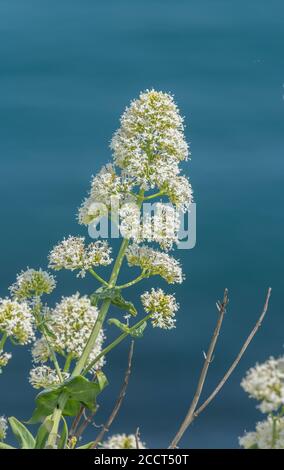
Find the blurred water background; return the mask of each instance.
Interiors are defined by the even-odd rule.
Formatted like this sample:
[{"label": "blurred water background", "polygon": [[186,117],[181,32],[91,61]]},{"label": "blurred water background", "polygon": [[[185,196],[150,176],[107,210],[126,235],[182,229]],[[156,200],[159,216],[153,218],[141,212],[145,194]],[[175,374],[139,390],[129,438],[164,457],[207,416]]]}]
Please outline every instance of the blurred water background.
[{"label": "blurred water background", "polygon": [[[87,234],[76,222],[76,210],[88,190],[91,175],[110,159],[109,142],[124,108],[141,90],[152,87],[174,93],[187,123],[186,134],[191,143],[192,161],[186,167],[194,188],[197,205],[197,246],[192,250],[179,252],[187,277],[186,284],[174,288],[181,305],[176,330],[168,332],[148,329],[143,341],[137,341],[133,371],[126,399],[120,413],[112,428],[112,432],[134,432],[138,425],[148,446],[165,448],[182,419],[194,390],[209,338],[216,320],[215,301],[222,296],[224,286],[230,289],[230,305],[203,397],[210,392],[232,360],[260,311],[267,287],[271,284],[273,292],[269,316],[234,375],[216,399],[194,424],[182,442],[182,446],[194,448],[235,448],[244,429],[250,430],[261,416],[238,384],[247,368],[269,356],[283,354],[283,169],[283,90],[284,76],[283,43],[283,1],[174,0],[95,0],[69,1],[0,0],[0,158],[1,164],[0,207],[1,230],[0,235],[0,295],[4,297],[17,272],[26,267],[45,267],[47,253],[54,244],[68,234]],[[28,383],[29,351],[17,347],[12,363],[0,378],[1,413],[27,419],[31,413],[35,393]],[[125,343],[109,357],[106,369],[111,385],[105,393],[97,420],[100,424],[112,407],[123,378],[129,344]],[[57,291],[50,302],[79,290],[89,294],[94,288],[92,278],[80,282],[70,273],[59,273]],[[135,287],[128,293],[132,299],[138,298]],[[96,431],[91,428],[85,439],[90,440]]]}]

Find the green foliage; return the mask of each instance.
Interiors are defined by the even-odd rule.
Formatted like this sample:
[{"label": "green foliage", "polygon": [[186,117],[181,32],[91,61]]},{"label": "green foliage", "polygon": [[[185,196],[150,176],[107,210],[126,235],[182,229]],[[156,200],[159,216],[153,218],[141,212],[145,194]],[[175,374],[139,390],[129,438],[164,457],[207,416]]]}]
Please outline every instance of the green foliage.
[{"label": "green foliage", "polygon": [[124,299],[119,288],[111,288],[101,287],[94,292],[91,296],[91,302],[93,305],[97,305],[98,301],[110,300],[112,304],[121,309],[126,311],[133,316],[137,316],[137,311],[133,303]]},{"label": "green foliage", "polygon": [[53,424],[53,419],[52,421],[51,416],[48,416],[41,425],[38,430],[38,432],[36,438],[35,447],[36,449],[40,449],[44,448],[49,434],[51,432]]},{"label": "green foliage", "polygon": [[33,436],[27,428],[19,421],[14,417],[9,417],[8,420],[12,430],[22,449],[33,449],[35,446],[35,440]]},{"label": "green foliage", "polygon": [[63,383],[57,386],[43,391],[38,394],[36,398],[36,408],[29,422],[31,424],[37,423],[52,413],[57,406],[59,398],[64,392],[68,397],[63,410],[63,415],[68,416],[75,416],[79,412],[81,404],[92,411],[95,411],[96,407],[96,399],[98,395],[108,383],[106,378],[102,372],[100,372],[100,377],[97,382],[91,382],[83,376],[78,376],[67,380]]}]

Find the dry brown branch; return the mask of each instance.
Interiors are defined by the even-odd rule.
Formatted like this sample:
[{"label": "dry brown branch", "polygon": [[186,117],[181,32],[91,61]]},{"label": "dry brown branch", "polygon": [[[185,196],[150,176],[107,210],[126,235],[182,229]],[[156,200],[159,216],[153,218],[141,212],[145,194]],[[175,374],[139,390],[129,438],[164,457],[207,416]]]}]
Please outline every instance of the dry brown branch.
[{"label": "dry brown branch", "polygon": [[140,434],[139,427],[137,427],[135,434],[136,449],[139,449],[140,448],[139,443]]},{"label": "dry brown branch", "polygon": [[132,362],[134,347],[134,341],[131,341],[131,344],[128,357],[128,363],[123,384],[120,392],[114,407],[107,421],[97,437],[90,448],[96,448],[97,446],[102,440],[105,434],[109,429],[117,415],[119,411],[125,396],[128,384],[131,371]]},{"label": "dry brown branch", "polygon": [[226,382],[237,366],[250,343],[260,327],[268,309],[269,301],[271,294],[271,288],[269,288],[267,294],[263,310],[260,316],[253,329],[247,338],[242,347],[239,353],[236,358],[215,389],[211,394],[197,410],[194,414],[194,418],[196,418],[208,405],[215,397]]},{"label": "dry brown branch", "polygon": [[217,302],[217,308],[219,313],[217,323],[207,352],[202,370],[199,379],[196,391],[187,413],[177,433],[171,443],[169,448],[175,448],[186,430],[191,422],[203,388],[215,348],[218,338],[224,317],[226,311],[226,307],[228,303],[228,291],[229,290],[225,289],[222,303]]},{"label": "dry brown branch", "polygon": [[[262,312],[260,316],[253,329],[247,338],[242,347],[236,358],[222,379],[214,390],[211,394],[197,410],[195,411],[197,404],[195,405],[195,409],[190,413],[188,412],[185,419],[182,424],[178,432],[170,444],[169,448],[175,448],[186,430],[191,424],[196,417],[204,410],[215,397],[221,389],[237,366],[250,343],[260,327],[263,321],[267,311],[271,294],[271,288],[269,288],[267,293],[266,298]],[[189,408],[192,409],[192,404]]]}]

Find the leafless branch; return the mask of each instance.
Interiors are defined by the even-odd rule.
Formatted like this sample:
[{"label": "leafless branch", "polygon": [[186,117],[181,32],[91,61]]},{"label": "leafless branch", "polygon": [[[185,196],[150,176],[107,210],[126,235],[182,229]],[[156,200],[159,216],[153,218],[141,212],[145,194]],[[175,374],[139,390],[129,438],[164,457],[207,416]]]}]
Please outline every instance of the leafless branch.
[{"label": "leafless branch", "polygon": [[271,288],[269,288],[267,293],[266,298],[262,312],[259,318],[251,332],[244,343],[239,353],[234,361],[217,386],[211,394],[197,410],[195,411],[197,404],[197,402],[192,414],[188,412],[183,424],[186,423],[186,426],[181,427],[171,443],[169,448],[175,448],[186,430],[191,424],[196,417],[204,410],[215,397],[221,389],[235,369],[240,361],[245,352],[258,330],[261,326],[268,309],[269,302],[271,294]]},{"label": "leafless branch", "polygon": [[135,433],[136,449],[139,449],[140,448],[139,444],[139,440],[140,434],[139,428],[138,426]]},{"label": "leafless branch", "polygon": [[247,338],[242,347],[239,353],[236,358],[215,389],[211,394],[197,410],[194,414],[194,418],[196,418],[209,404],[215,397],[219,392],[231,375],[237,366],[249,345],[255,335],[262,324],[264,318],[268,309],[269,302],[271,294],[272,289],[269,287],[267,294],[263,310],[260,316],[253,329]]},{"label": "leafless branch", "polygon": [[96,448],[97,446],[102,440],[105,434],[109,429],[117,415],[119,411],[123,401],[125,397],[131,371],[132,362],[134,347],[134,341],[131,341],[131,344],[128,357],[128,363],[123,384],[120,392],[114,407],[107,421],[90,448]]},{"label": "leafless branch", "polygon": [[222,303],[217,302],[217,308],[219,313],[217,323],[214,331],[212,337],[208,350],[206,354],[204,354],[205,359],[204,363],[199,379],[196,391],[185,418],[182,423],[177,433],[170,444],[170,448],[175,448],[186,430],[191,422],[203,388],[214,351],[218,338],[228,303],[228,291],[229,290],[225,289]]}]

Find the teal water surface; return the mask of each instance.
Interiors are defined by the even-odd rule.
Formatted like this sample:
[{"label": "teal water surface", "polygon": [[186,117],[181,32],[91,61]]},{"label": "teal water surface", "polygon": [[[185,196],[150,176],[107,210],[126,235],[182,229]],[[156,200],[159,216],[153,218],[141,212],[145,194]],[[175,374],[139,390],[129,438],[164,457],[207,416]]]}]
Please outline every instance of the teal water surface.
[{"label": "teal water surface", "polygon": [[[143,341],[137,341],[132,375],[126,399],[112,432],[134,432],[138,425],[148,447],[167,447],[189,403],[216,318],[215,301],[220,298],[225,286],[230,290],[230,304],[219,343],[204,392],[204,397],[210,392],[232,360],[260,312],[267,287],[271,284],[273,292],[269,315],[238,369],[214,402],[195,423],[182,442],[182,446],[194,448],[235,448],[244,429],[250,430],[261,416],[239,385],[244,372],[257,361],[283,352],[283,227],[283,160],[284,5],[282,0],[214,0],[74,1],[0,0],[0,159],[1,176],[0,195],[1,245],[0,295],[4,297],[17,272],[26,267],[45,267],[47,253],[54,244],[68,234],[85,234],[85,230],[76,223],[76,211],[89,186],[90,177],[111,158],[108,145],[125,105],[143,89],[152,87],[173,92],[186,118],[186,132],[192,148],[192,161],[185,167],[192,180],[197,208],[197,246],[192,250],[179,252],[187,278],[186,283],[174,289],[181,305],[176,331],[148,330]],[[32,411],[34,393],[27,381],[30,353],[17,348],[11,365],[0,378],[0,413],[27,419]],[[106,369],[111,385],[105,393],[97,420],[99,425],[112,407],[126,367],[128,344],[124,344],[109,357]],[[58,288],[52,302],[79,289],[86,294],[93,290],[93,280],[79,281],[70,273],[59,273]],[[134,287],[128,294],[133,300],[139,297]],[[85,438],[90,440],[94,434],[92,427]]]}]

